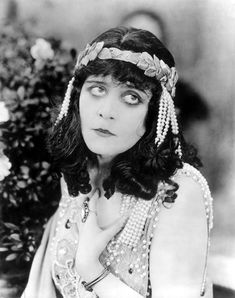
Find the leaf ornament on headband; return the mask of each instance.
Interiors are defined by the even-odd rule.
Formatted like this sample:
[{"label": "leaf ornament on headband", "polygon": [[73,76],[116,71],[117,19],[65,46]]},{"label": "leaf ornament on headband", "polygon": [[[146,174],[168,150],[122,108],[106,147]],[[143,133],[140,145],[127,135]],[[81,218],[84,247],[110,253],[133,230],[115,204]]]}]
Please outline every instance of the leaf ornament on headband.
[{"label": "leaf ornament on headband", "polygon": [[[108,59],[124,61],[136,65],[139,69],[143,70],[145,75],[152,78],[156,78],[161,83],[163,91],[162,92],[159,105],[158,120],[156,131],[155,145],[156,144],[158,148],[164,141],[170,126],[173,134],[178,135],[179,134],[178,127],[174,105],[172,98],[175,96],[175,86],[178,79],[178,75],[175,67],[169,67],[164,61],[159,59],[156,55],[151,56],[148,52],[134,52],[127,50],[121,50],[117,48],[111,47],[110,48],[104,47],[104,41],[95,43],[91,45],[87,45],[84,51],[80,52],[76,61],[75,71],[87,66],[90,61],[94,61],[95,59],[108,60]],[[70,98],[73,86],[74,77],[69,83],[65,98],[55,124],[56,125],[67,115],[69,106]],[[176,151],[180,158],[182,154],[181,151],[180,144],[178,143]]]},{"label": "leaf ornament on headband", "polygon": [[86,65],[90,62],[98,58],[102,60],[106,60],[110,59],[123,61],[128,62],[134,64],[139,68],[143,70],[145,75],[150,77],[154,77],[158,80],[164,84],[167,89],[171,94],[174,98],[175,92],[175,87],[178,77],[175,67],[170,68],[163,60],[158,59],[154,54],[153,58],[149,53],[145,52],[140,53],[140,52],[135,53],[131,51],[125,50],[121,50],[117,48],[112,47],[108,48],[104,47],[104,42],[100,42],[90,45],[88,44],[83,52],[80,53],[78,57],[75,69],[79,69]]},{"label": "leaf ornament on headband", "polygon": [[99,43],[94,43],[91,47],[88,43],[84,51],[80,52],[79,57],[78,55],[77,62],[75,68],[75,69],[79,69],[82,67],[80,66],[85,66],[91,61],[95,60],[102,49],[104,45],[104,42],[97,42]]}]

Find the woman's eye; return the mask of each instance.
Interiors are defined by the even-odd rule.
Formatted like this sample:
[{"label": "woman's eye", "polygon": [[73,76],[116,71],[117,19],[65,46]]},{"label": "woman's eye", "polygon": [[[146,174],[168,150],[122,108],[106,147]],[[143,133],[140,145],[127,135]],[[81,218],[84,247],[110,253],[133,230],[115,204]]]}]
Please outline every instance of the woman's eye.
[{"label": "woman's eye", "polygon": [[132,105],[136,105],[140,103],[141,102],[140,98],[136,95],[132,94],[128,94],[124,96],[124,99],[127,104]]},{"label": "woman's eye", "polygon": [[102,96],[104,95],[106,91],[104,87],[100,86],[92,86],[94,87],[90,87],[90,91],[92,95],[97,96]]}]

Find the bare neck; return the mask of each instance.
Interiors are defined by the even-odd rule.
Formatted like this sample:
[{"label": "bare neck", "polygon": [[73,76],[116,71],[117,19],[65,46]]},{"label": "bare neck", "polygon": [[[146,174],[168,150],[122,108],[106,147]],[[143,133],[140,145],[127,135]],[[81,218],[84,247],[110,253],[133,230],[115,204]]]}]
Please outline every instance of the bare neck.
[{"label": "bare neck", "polygon": [[93,189],[95,189],[99,188],[101,192],[101,196],[105,195],[104,194],[103,183],[104,179],[108,177],[110,173],[110,167],[106,165],[103,164],[103,165],[97,168],[92,168],[89,170],[90,180],[91,184]]}]

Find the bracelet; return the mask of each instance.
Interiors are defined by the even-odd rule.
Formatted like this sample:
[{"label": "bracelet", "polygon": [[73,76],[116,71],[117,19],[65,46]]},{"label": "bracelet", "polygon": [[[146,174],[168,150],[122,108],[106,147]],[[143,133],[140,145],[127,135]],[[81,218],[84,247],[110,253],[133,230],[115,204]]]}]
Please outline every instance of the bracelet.
[{"label": "bracelet", "polygon": [[98,277],[93,280],[94,281],[88,282],[88,283],[84,281],[85,282],[82,282],[84,287],[86,290],[91,292],[93,290],[92,287],[97,283],[107,276],[110,272],[109,272],[108,268],[105,268]]}]

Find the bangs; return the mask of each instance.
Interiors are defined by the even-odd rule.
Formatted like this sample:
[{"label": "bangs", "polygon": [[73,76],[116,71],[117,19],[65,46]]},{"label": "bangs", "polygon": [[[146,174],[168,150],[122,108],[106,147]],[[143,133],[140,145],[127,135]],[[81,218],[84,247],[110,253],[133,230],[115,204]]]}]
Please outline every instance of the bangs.
[{"label": "bangs", "polygon": [[104,77],[110,75],[116,81],[124,85],[127,81],[132,83],[135,88],[141,90],[149,90],[153,92],[157,87],[159,88],[160,83],[154,78],[148,77],[144,75],[144,71],[140,69],[136,66],[128,62],[110,59],[106,60],[97,59],[90,62],[87,66],[82,68],[80,71],[85,72],[86,76],[87,77],[91,75],[103,76]]}]

